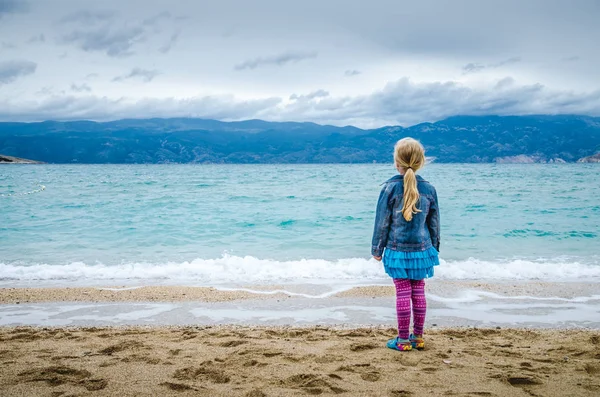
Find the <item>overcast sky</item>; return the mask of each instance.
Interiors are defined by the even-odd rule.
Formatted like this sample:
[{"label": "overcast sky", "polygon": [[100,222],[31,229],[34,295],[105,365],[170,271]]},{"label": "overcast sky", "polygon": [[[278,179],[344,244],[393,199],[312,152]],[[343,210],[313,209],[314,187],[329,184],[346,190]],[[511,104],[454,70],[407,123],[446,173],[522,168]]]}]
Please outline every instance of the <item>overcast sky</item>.
[{"label": "overcast sky", "polygon": [[134,117],[197,117],[233,120],[256,118],[277,121],[302,121],[366,127],[401,124],[405,126],[459,114],[600,114],[600,0],[501,0],[413,0],[305,0],[301,1],[267,0],[103,0],[0,0],[0,121],[23,121],[84,119],[105,120]]}]

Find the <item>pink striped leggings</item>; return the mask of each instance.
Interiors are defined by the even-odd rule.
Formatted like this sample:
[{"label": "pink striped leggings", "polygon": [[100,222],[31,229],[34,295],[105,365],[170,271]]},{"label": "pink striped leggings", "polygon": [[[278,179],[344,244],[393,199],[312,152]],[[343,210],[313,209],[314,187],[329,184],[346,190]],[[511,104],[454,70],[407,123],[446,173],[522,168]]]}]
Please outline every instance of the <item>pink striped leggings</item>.
[{"label": "pink striped leggings", "polygon": [[411,302],[412,300],[413,328],[414,326],[413,334],[422,336],[426,313],[425,280],[393,279],[396,290],[396,304],[398,327],[398,336],[402,339],[408,339],[409,335],[409,331],[411,314]]}]

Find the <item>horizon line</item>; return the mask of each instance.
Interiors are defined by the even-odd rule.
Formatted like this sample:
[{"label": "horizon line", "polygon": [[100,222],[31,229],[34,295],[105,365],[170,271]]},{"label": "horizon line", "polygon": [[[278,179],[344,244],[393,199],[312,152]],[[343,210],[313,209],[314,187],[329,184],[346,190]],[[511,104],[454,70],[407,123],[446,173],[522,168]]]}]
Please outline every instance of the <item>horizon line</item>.
[{"label": "horizon line", "polygon": [[492,114],[476,115],[467,115],[459,114],[438,119],[434,121],[426,121],[404,126],[399,124],[393,125],[388,124],[372,128],[362,128],[350,124],[344,125],[322,124],[312,121],[296,121],[292,120],[282,121],[273,121],[255,118],[249,119],[241,119],[237,120],[197,117],[190,116],[172,117],[133,117],[119,118],[104,120],[97,120],[84,118],[80,119],[49,119],[38,121],[10,121],[0,120],[0,124],[9,124],[7,123],[22,124],[63,123],[85,122],[101,124],[123,121],[148,120],[174,120],[178,119],[185,120],[193,120],[214,121],[222,123],[240,123],[253,121],[277,124],[283,124],[287,123],[298,124],[311,124],[324,127],[343,128],[353,128],[365,131],[369,131],[387,128],[395,128],[399,127],[405,129],[424,124],[433,124],[454,118],[484,118],[488,117],[499,118],[508,118],[515,117],[519,118],[536,117],[576,117],[596,119],[600,119],[600,116],[592,116],[583,114],[571,113],[566,114],[536,113],[537,114],[509,115]]}]

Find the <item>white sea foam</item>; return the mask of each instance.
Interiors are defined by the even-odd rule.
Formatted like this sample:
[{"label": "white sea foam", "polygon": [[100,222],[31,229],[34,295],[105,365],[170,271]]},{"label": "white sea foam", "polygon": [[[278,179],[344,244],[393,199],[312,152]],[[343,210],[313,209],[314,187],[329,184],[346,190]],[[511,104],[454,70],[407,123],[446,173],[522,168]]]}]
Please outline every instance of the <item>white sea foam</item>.
[{"label": "white sea foam", "polygon": [[221,287],[216,289],[223,291],[239,291],[246,292],[258,295],[274,295],[279,293],[284,294],[291,296],[312,299],[321,299],[330,297],[342,292],[346,291],[352,288],[352,286],[345,286],[340,288],[336,288],[330,291],[324,293],[318,294],[311,294],[301,293],[290,291],[283,289],[278,289],[266,291],[262,290],[258,290],[245,288],[225,288]]},{"label": "white sea foam", "polygon": [[[22,281],[43,280],[75,280],[84,282],[98,280],[168,280],[194,282],[201,284],[253,283],[302,282],[337,280],[357,281],[364,284],[372,281],[388,279],[380,262],[360,258],[352,258],[335,260],[313,259],[290,261],[267,260],[248,256],[244,257],[224,255],[216,259],[197,259],[190,262],[174,263],[133,263],[109,265],[105,264],[88,264],[77,262],[65,265],[33,264],[28,265],[6,264],[0,263],[0,280],[18,280]],[[565,259],[530,261],[525,260],[489,261],[471,259],[464,261],[441,261],[441,265],[436,267],[435,274],[437,278],[464,280],[583,280],[600,281],[600,263],[587,263],[571,262]]]},{"label": "white sea foam", "polygon": [[498,261],[486,261],[473,258],[462,261],[441,261],[441,265],[436,268],[436,275],[442,278],[463,280],[476,279],[509,280],[548,280],[555,281],[593,279],[600,281],[600,261],[585,263],[569,260],[568,258],[542,259],[534,261],[521,259]]},{"label": "white sea foam", "polygon": [[[507,295],[503,295],[485,291],[471,290],[463,290],[455,297],[449,297],[437,295],[430,293],[427,295],[429,300],[447,304],[457,304],[472,303],[480,301],[500,301],[504,300],[521,301],[527,301],[528,308],[537,305],[540,307],[548,307],[553,304],[544,302],[550,302],[558,304],[558,306],[564,306],[564,303],[586,303],[594,301],[600,301],[600,295],[580,296],[571,298],[553,297],[542,297],[526,295],[513,296]],[[540,303],[532,303],[534,302],[542,302]]]}]

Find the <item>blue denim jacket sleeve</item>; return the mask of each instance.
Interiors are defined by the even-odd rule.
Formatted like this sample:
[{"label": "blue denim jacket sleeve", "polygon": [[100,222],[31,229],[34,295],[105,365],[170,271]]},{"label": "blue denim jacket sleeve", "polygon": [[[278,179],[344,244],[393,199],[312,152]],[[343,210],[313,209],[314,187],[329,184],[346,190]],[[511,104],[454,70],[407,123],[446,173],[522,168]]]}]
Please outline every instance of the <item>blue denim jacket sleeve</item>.
[{"label": "blue denim jacket sleeve", "polygon": [[433,199],[430,204],[430,208],[426,220],[427,227],[428,227],[432,243],[438,252],[440,251],[440,218],[438,202],[437,193],[434,188],[432,195]]},{"label": "blue denim jacket sleeve", "polygon": [[391,201],[393,189],[393,184],[386,183],[379,196],[377,205],[375,223],[372,241],[372,247],[371,252],[372,256],[381,257],[387,242],[392,213],[392,205]]}]

